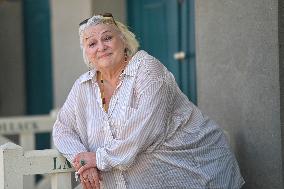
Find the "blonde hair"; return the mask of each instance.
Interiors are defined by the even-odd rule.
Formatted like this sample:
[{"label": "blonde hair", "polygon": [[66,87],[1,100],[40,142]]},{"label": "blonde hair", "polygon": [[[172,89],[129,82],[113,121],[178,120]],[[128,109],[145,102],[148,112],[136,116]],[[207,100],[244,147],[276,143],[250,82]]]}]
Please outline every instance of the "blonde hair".
[{"label": "blonde hair", "polygon": [[85,53],[85,50],[83,44],[83,39],[84,31],[88,28],[92,26],[94,26],[98,24],[106,24],[113,25],[114,29],[118,31],[126,47],[126,52],[128,57],[132,57],[138,50],[139,46],[139,42],[136,38],[135,34],[130,31],[127,26],[120,22],[113,19],[113,17],[105,17],[101,15],[94,15],[94,16],[84,21],[86,23],[81,24],[79,28],[80,46],[82,50],[83,56],[84,61],[87,66],[91,66],[90,65],[89,61]]}]

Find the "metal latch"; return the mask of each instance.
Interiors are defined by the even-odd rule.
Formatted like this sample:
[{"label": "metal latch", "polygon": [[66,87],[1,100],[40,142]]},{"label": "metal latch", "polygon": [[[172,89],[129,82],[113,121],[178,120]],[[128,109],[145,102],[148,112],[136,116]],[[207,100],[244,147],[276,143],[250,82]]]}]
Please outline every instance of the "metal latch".
[{"label": "metal latch", "polygon": [[180,52],[173,53],[175,54],[173,55],[175,60],[184,60],[186,56],[186,53],[184,51],[180,51]]}]

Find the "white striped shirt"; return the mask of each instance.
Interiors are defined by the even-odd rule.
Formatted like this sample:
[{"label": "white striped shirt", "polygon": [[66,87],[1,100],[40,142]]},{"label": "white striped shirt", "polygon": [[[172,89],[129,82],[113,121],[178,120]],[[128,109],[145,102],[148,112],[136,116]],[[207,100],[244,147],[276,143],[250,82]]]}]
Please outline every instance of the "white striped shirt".
[{"label": "white striped shirt", "polygon": [[176,83],[172,74],[156,59],[143,51],[138,51],[132,58],[121,76],[121,82],[111,98],[107,114],[102,107],[101,96],[96,77],[96,71],[93,70],[82,75],[75,83],[58,115],[53,131],[54,142],[59,151],[71,162],[75,155],[81,152],[88,151],[96,152],[97,167],[102,171],[104,188],[129,188],[133,189],[146,188],[172,188],[213,189],[236,189],[241,187],[244,181],[240,174],[236,159],[229,148],[225,137],[222,131],[214,122],[204,115],[200,111],[180,90]]}]

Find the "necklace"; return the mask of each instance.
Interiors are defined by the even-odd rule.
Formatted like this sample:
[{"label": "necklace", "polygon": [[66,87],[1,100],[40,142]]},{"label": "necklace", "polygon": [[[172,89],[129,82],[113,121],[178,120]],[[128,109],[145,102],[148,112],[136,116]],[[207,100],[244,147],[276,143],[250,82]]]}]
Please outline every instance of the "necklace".
[{"label": "necklace", "polygon": [[[105,92],[104,81],[102,73],[100,71],[100,75],[101,91],[101,95],[102,105],[105,112],[107,112],[108,108],[106,102]],[[128,59],[127,54],[125,49],[124,56],[124,63],[125,63],[124,67],[126,66],[127,62],[127,57]],[[122,69],[121,74],[123,74],[124,70],[125,69]]]},{"label": "necklace", "polygon": [[[107,108],[105,93],[105,89],[103,76],[101,72],[100,71],[100,76],[101,90],[101,97],[103,109],[107,112],[108,106]],[[124,68],[121,72],[122,75],[124,71]],[[121,75],[120,76],[121,78]]]},{"label": "necklace", "polygon": [[102,105],[104,110],[107,111],[106,102],[106,100],[104,92],[104,82],[102,73],[100,73],[101,78],[100,76],[101,87],[102,91],[101,89],[101,95]]}]

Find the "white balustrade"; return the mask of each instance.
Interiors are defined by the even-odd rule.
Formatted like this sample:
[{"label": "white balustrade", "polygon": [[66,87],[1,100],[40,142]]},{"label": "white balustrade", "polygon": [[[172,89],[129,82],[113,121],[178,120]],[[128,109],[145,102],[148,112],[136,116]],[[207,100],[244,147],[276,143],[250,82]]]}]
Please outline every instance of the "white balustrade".
[{"label": "white balustrade", "polygon": [[74,170],[71,165],[58,151],[53,149],[41,150],[24,151],[23,147],[20,146],[10,142],[0,146],[0,189],[23,189],[23,175],[46,174],[51,174],[51,189],[71,189],[71,174]]},{"label": "white balustrade", "polygon": [[[10,140],[2,136],[13,135],[18,135],[19,137],[19,145],[25,149],[23,150],[34,150],[35,148],[35,134],[40,133],[50,133],[52,130],[53,125],[56,119],[57,114],[57,110],[53,110],[50,114],[51,115],[43,115],[27,116],[13,117],[13,116],[6,118],[0,118],[0,145],[5,143],[9,141]],[[33,189],[37,188],[35,184],[35,177],[33,176],[25,176],[24,181],[24,188],[27,189]],[[50,143],[52,147],[53,145],[52,141],[51,140]]]},{"label": "white balustrade", "polygon": [[52,128],[54,123],[56,119],[56,113],[53,112],[49,115],[45,115],[27,116],[13,117],[13,116],[6,118],[0,118],[0,135],[19,135],[19,144],[26,150],[31,150],[35,149],[35,134],[38,133],[48,133],[52,131]]}]

